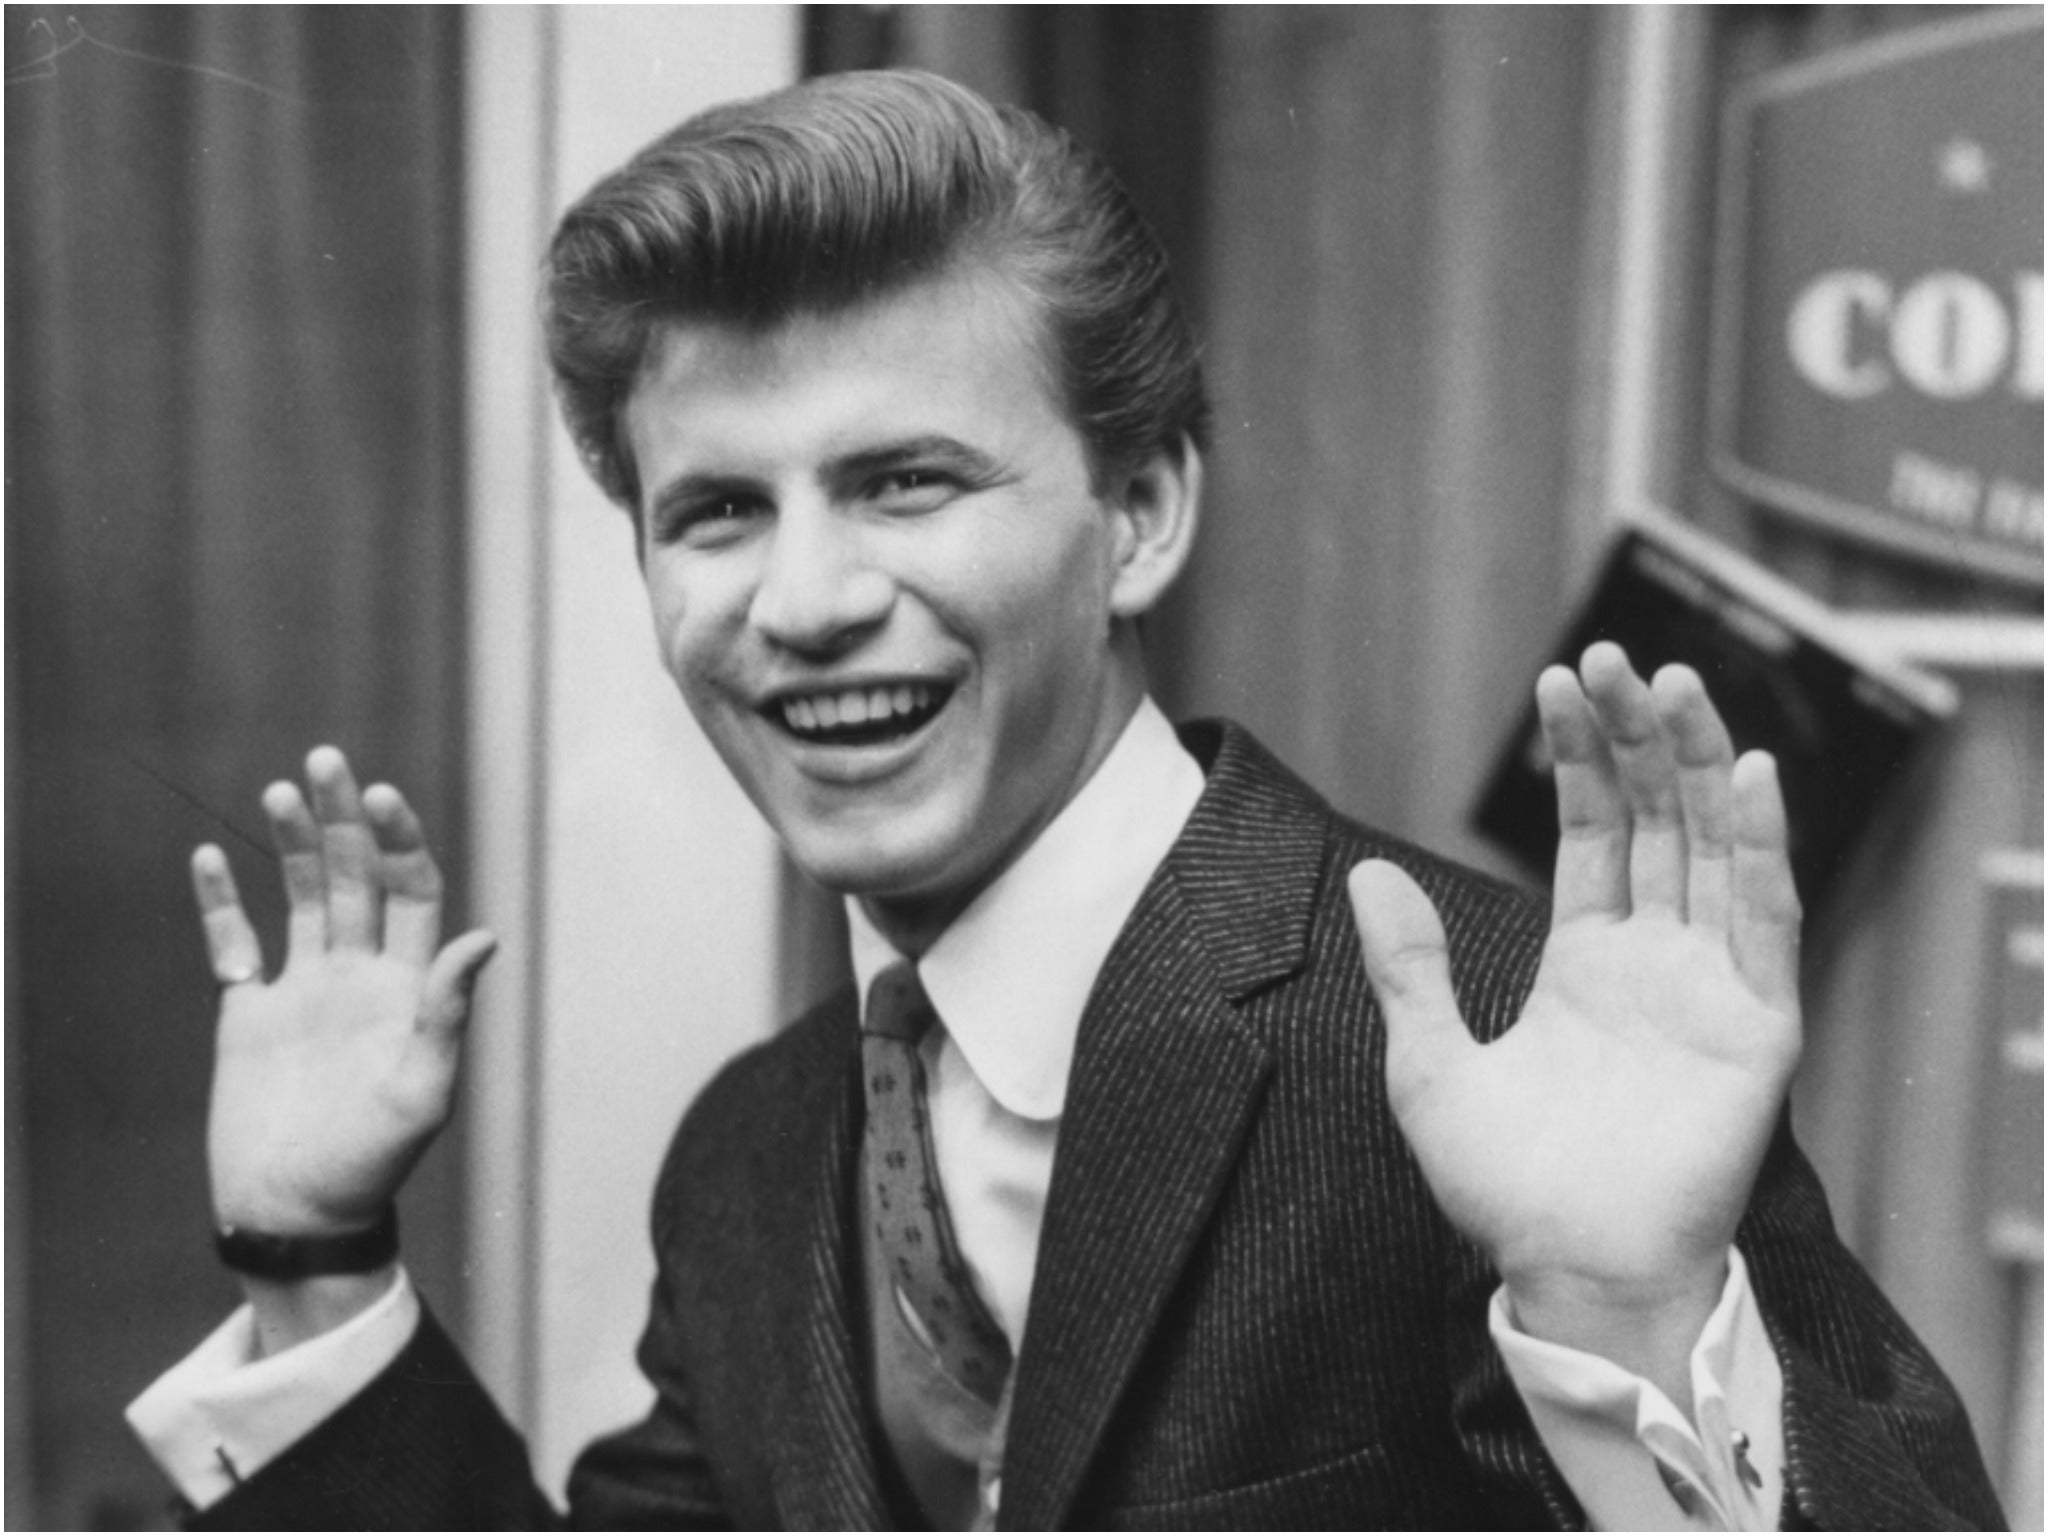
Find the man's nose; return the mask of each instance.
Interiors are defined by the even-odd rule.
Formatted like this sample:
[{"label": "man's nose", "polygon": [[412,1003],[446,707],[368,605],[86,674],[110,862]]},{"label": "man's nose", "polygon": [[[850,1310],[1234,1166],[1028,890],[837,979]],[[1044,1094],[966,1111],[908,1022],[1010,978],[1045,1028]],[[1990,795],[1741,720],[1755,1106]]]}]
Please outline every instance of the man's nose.
[{"label": "man's nose", "polygon": [[866,558],[858,529],[840,512],[827,505],[785,504],[778,513],[749,611],[750,623],[772,642],[792,650],[812,653],[844,651],[886,620],[895,589],[888,575]]}]

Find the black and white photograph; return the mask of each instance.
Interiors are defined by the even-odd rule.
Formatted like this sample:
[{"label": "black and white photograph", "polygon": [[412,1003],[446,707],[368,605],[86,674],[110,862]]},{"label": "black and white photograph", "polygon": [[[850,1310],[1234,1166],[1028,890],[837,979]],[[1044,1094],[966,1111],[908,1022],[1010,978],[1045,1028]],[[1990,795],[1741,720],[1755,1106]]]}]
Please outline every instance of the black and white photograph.
[{"label": "black and white photograph", "polygon": [[2043,1525],[2043,18],[2038,6],[7,5],[5,25],[6,1528],[13,1529],[2041,1529]]}]

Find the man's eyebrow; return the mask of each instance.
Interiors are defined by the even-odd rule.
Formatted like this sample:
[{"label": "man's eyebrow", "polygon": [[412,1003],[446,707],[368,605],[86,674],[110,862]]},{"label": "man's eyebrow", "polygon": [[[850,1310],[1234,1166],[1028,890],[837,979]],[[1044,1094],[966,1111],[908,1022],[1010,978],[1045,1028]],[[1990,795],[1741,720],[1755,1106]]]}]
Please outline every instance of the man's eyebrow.
[{"label": "man's eyebrow", "polygon": [[988,453],[947,435],[928,434],[865,448],[837,457],[826,466],[827,479],[834,482],[852,480],[913,464],[941,463],[977,479],[997,479],[1005,473],[1000,461]]}]

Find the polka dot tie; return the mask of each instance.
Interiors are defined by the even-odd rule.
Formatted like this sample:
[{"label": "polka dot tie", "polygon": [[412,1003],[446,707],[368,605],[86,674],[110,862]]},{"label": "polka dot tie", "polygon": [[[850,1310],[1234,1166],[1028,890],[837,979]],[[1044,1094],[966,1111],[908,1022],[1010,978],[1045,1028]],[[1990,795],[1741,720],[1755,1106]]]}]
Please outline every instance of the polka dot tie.
[{"label": "polka dot tie", "polygon": [[955,1243],[939,1185],[930,1134],[925,1076],[917,1042],[938,1019],[911,962],[899,962],[879,974],[871,985],[862,1031],[867,1113],[866,1168],[874,1233],[909,1326],[929,1347],[947,1376],[988,1404],[999,1400],[1011,1366],[1010,1345],[975,1291]]}]

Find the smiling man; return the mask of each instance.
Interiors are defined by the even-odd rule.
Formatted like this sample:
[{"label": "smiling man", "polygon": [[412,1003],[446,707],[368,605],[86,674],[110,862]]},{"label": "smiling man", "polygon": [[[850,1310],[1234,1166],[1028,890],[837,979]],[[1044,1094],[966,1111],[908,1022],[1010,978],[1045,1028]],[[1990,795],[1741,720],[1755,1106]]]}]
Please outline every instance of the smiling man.
[{"label": "smiling man", "polygon": [[[1180,572],[1196,530],[1207,411],[1195,352],[1156,245],[1101,164],[1044,125],[925,75],[837,76],[686,122],[571,209],[550,252],[549,337],[565,414],[595,476],[632,515],[661,654],[693,714],[800,866],[847,898],[857,984],[731,1065],[685,1115],[655,1194],[658,1279],[640,1359],[657,1395],[647,1419],[591,1447],[570,1480],[571,1517],[594,1526],[1612,1526],[1937,1525],[1998,1519],[1965,1420],[1940,1374],[1838,1244],[1783,1112],[1798,1045],[1797,908],[1772,764],[1735,755],[1696,676],[1668,667],[1647,684],[1610,645],[1538,685],[1565,830],[1551,909],[1344,819],[1230,724],[1169,725],[1149,698],[1137,624]],[[194,856],[199,903],[222,996],[209,1150],[222,1250],[251,1302],[130,1411],[204,1526],[533,1525],[553,1518],[506,1426],[398,1268],[390,1199],[448,1113],[461,1030],[488,936],[439,943],[439,880],[405,801],[323,748],[265,799],[291,902],[290,956],[271,981],[219,849]]]},{"label": "smiling man", "polygon": [[769,330],[725,320],[672,325],[653,338],[620,422],[641,491],[641,558],[663,656],[698,721],[801,866],[830,888],[855,892],[900,949],[916,955],[1033,841],[1104,761],[1145,694],[1135,623],[1178,572],[1193,530],[1196,459],[1191,445],[1098,473],[1050,382],[1035,299],[998,267],[962,265],[880,296],[851,312],[794,315]]}]

